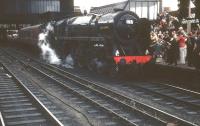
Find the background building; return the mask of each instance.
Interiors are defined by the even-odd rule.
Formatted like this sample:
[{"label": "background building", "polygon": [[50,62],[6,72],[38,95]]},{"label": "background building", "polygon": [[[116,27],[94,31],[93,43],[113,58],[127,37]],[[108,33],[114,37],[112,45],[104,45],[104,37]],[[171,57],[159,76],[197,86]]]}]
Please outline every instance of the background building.
[{"label": "background building", "polygon": [[103,14],[109,13],[114,11],[115,8],[121,9],[128,10],[135,12],[139,17],[143,18],[147,18],[153,20],[157,18],[157,14],[161,12],[162,12],[162,0],[130,0],[126,1],[113,4],[103,6],[99,7],[93,7],[90,12],[92,13]]},{"label": "background building", "polygon": [[43,15],[41,20],[41,15],[48,13],[48,15],[52,12],[53,16],[57,16],[53,18],[58,18],[61,16],[67,15],[71,15],[73,13],[74,9],[74,5],[73,0],[1,0],[0,9],[0,23],[17,24],[15,23],[20,24],[24,23],[27,24],[32,24],[37,23],[42,21],[44,16]]}]

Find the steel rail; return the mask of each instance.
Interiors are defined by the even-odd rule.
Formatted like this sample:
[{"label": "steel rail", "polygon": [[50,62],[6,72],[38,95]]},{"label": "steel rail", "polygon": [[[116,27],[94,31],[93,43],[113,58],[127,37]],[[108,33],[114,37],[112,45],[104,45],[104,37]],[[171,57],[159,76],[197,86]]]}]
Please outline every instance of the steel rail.
[{"label": "steel rail", "polygon": [[45,107],[46,106],[42,104],[44,103],[40,102],[40,101],[27,87],[22,83],[24,82],[20,82],[22,81],[16,77],[9,69],[4,63],[1,63],[0,64],[2,64],[3,68],[10,74],[17,83],[25,92],[34,102],[40,109],[41,110],[42,110],[44,114],[45,114],[48,119],[50,119],[53,124],[53,125],[58,126],[64,126],[49,110]]},{"label": "steel rail", "polygon": [[[85,84],[86,82],[86,86],[92,85],[94,89],[94,85],[97,89],[100,89],[106,92],[107,93],[114,93],[112,94],[107,94],[110,95],[117,95],[114,97],[118,98],[121,98],[125,103],[133,106],[134,107],[135,107],[140,110],[150,115],[152,114],[152,112],[148,113],[150,108],[152,111],[153,109],[153,114],[156,118],[161,117],[165,121],[173,119],[178,120],[184,124],[185,125],[190,125],[197,126],[197,125],[193,123],[186,120],[180,118],[168,113],[161,110],[155,108],[146,104],[142,103],[131,98],[115,92],[113,92],[113,90],[105,88],[90,81],[82,78],[75,75],[73,75],[70,73],[54,66],[48,64],[42,63],[38,61],[31,58],[32,60],[41,64],[43,64],[43,67],[46,67],[46,69],[50,69],[45,66],[49,66],[51,68],[56,69],[65,74],[65,75],[62,75],[56,71],[52,70],[51,71],[55,72],[61,76],[68,78],[70,78],[68,76],[72,77],[74,77],[80,81],[84,81]],[[66,75],[67,75],[68,75],[67,77]],[[140,88],[142,88],[141,86]],[[176,98],[175,100],[177,100]]]},{"label": "steel rail", "polygon": [[166,98],[176,101],[180,102],[181,104],[186,105],[186,104],[196,109],[200,109],[200,105],[199,104],[195,104],[184,100],[183,99],[179,99],[172,96],[170,96],[166,94],[165,94],[155,91],[152,90],[141,86],[137,84],[133,84],[135,85],[131,85],[141,89],[142,90],[144,90],[148,92],[153,93],[157,95],[159,95]]},{"label": "steel rail", "polygon": [[90,98],[88,98],[85,96],[81,94],[79,94],[81,93],[77,91],[63,83],[53,78],[49,75],[34,67],[30,65],[23,63],[25,65],[39,72],[44,75],[50,79],[51,79],[62,86],[62,87],[75,93],[81,97],[86,99],[90,101],[94,104],[99,105],[97,106],[107,111],[111,114],[118,118],[123,120],[125,122],[122,122],[129,125],[138,126],[138,125],[133,122],[132,122],[128,120],[122,116],[121,116],[112,110],[105,107],[100,104],[94,100]]},{"label": "steel rail", "polygon": [[197,95],[200,97],[200,92],[193,91],[188,89],[186,89],[176,86],[165,83],[161,82],[163,83],[157,82],[152,81],[152,83],[161,84],[166,86],[167,87],[174,88],[176,90],[183,91],[189,94],[194,96]]},{"label": "steel rail", "polygon": [[[96,101],[86,97],[85,96],[81,94],[77,91],[63,83],[53,78],[51,78],[53,77],[36,68],[35,67],[25,63],[25,62],[18,60],[20,62],[27,67],[29,67],[41,73],[47,77],[51,79],[60,84],[61,84],[62,87],[67,88],[67,89],[72,91],[81,96],[82,97],[83,97],[91,101],[96,104],[100,107],[108,111],[120,119],[122,119],[122,120],[126,122],[124,123],[128,123],[128,125],[138,126],[135,122],[131,122],[131,121],[115,112],[111,109],[109,109],[96,102]],[[164,122],[158,118],[153,117],[143,111],[138,110],[122,102],[117,100],[118,99],[113,98],[110,96],[96,90],[92,89],[94,91],[99,93],[100,94],[104,95],[104,97],[107,97],[115,101],[115,102],[119,102],[118,103],[123,105],[129,109],[130,109],[130,112],[132,108],[133,109],[138,112],[141,113],[149,118],[152,118],[156,120],[161,123],[165,124],[168,122]],[[86,88],[88,88],[87,86]],[[77,82],[78,84],[78,81]],[[83,84],[82,85],[83,87]]]},{"label": "steel rail", "polygon": [[[196,95],[200,95],[200,92],[197,92],[190,90],[179,87],[165,83],[153,82],[151,83],[157,83],[170,87],[175,89],[176,90],[183,91],[189,93],[189,94],[194,96],[195,98],[195,94]],[[21,54],[26,57],[28,56],[24,54],[22,54],[22,53],[15,50],[12,51],[14,51]],[[36,62],[42,63],[39,61],[29,57],[31,59]],[[43,63],[41,64],[48,65],[50,64]],[[142,86],[141,88],[143,88]],[[137,86],[138,86],[138,85],[137,84]],[[200,97],[200,96],[199,96],[199,97]]]},{"label": "steel rail", "polygon": [[[178,94],[176,95],[180,95],[183,94],[183,95],[187,94],[187,96],[191,96],[191,98],[194,98],[198,100],[200,97],[200,93],[198,92],[193,91],[179,87],[164,83],[152,82],[150,83],[157,83],[155,84],[150,84],[155,86],[155,88],[160,86],[162,83],[163,88],[166,88],[169,90],[171,88],[173,91],[174,89],[174,92]],[[166,94],[161,93],[163,92],[156,91],[147,86],[147,87],[139,85],[140,84],[132,84],[132,85],[137,87],[143,90],[147,90],[148,91],[156,94],[159,95],[167,97],[180,102],[183,104],[187,104],[192,106],[196,109],[198,109],[196,110],[200,109],[200,104],[195,104],[195,102],[193,103],[189,101],[187,101],[187,98],[183,99],[180,98],[179,100],[178,96],[177,99],[174,95],[174,98],[173,96],[169,96],[166,92]],[[130,85],[130,82],[127,83]],[[149,82],[144,82],[147,83]],[[160,85],[155,85],[158,84]],[[166,89],[162,89],[164,90]],[[189,98],[188,100],[190,100]],[[176,92],[175,91],[178,91]]]},{"label": "steel rail", "polygon": [[[168,120],[181,120],[182,124],[186,125],[185,126],[189,124],[189,125],[192,123],[188,122],[184,122],[186,121],[179,118],[169,114],[160,110],[136,101],[121,94],[116,93],[109,89],[107,89],[103,87],[93,83],[88,80],[84,80],[81,78],[77,76],[65,71],[53,66],[48,64],[44,64],[40,62],[36,61],[36,62],[41,64],[44,66],[40,66],[51,71],[55,73],[68,79],[76,82],[85,87],[91,89],[89,90],[94,90],[94,91],[103,94],[101,95],[106,95],[106,96],[111,98],[130,108],[135,109],[135,110],[140,112],[144,114],[149,116],[150,117],[155,118],[160,121],[166,123],[170,121]],[[63,72],[68,75],[68,76],[62,74],[57,72],[57,71],[52,70],[46,67],[46,65],[53,68]],[[38,69],[30,65],[28,65],[30,67],[45,74],[45,73]],[[148,113],[149,112],[149,108],[150,108],[155,111]],[[94,87],[94,86],[98,89],[102,90],[101,91],[95,90]],[[83,84],[83,83],[87,83],[88,85]],[[27,66],[27,64],[23,62],[23,64],[25,64]],[[74,76],[77,79],[73,79]],[[51,78],[53,78],[49,76],[50,75],[46,75],[48,76]],[[80,81],[84,81],[85,82],[80,82]],[[92,86],[93,88],[89,87]],[[161,117],[162,115],[162,118],[158,118]],[[69,75],[71,77],[68,77]],[[78,78],[78,82],[77,80]],[[159,110],[159,114],[158,112]],[[167,114],[167,118],[166,116]],[[102,93],[103,92],[105,93]]]},{"label": "steel rail", "polygon": [[[125,122],[122,122],[126,125],[129,125],[138,126],[138,125],[128,121],[128,123],[126,118],[124,118],[119,117],[119,115],[115,112],[111,110],[110,110],[98,103],[94,100],[90,98],[88,98],[81,94],[77,91],[73,89],[68,86],[65,85],[65,84],[54,79],[52,77],[45,73],[29,65],[22,61],[18,60],[20,63],[27,67],[29,67],[39,72],[43,75],[51,79],[55,82],[59,84],[61,84],[59,85],[68,90],[69,90],[77,95],[82,98],[84,98],[88,100],[93,104],[96,106],[97,105],[98,107],[103,109],[107,111],[108,114],[112,114],[113,117],[113,114],[116,119],[116,117],[123,120]],[[13,56],[9,54],[10,56],[16,59],[18,58],[14,57]]]},{"label": "steel rail", "polygon": [[[72,80],[73,81],[79,81],[79,83],[85,83],[85,87],[86,85],[88,88],[95,88],[102,91],[108,95],[116,98],[123,102],[124,102],[129,105],[135,107],[140,110],[150,115],[152,115],[152,114],[157,118],[161,117],[160,119],[166,122],[169,122],[169,120],[178,120],[183,123],[182,124],[182,125],[186,125],[199,126],[195,124],[186,120],[180,118],[168,113],[153,107],[143,103],[139,101],[137,101],[129,97],[122,94],[120,94],[116,92],[111,89],[109,89],[94,83],[89,80],[81,78],[81,77],[74,75],[68,72],[54,66],[48,64],[44,64],[46,65],[42,67],[45,67],[50,70],[50,69],[45,66],[48,66],[54,69],[58,70],[64,74],[62,74],[56,71],[52,70],[51,70],[59,75]],[[148,113],[149,111],[150,110],[153,112]],[[42,64],[44,65],[43,62]]]},{"label": "steel rail", "polygon": [[0,111],[0,120],[1,124],[0,122],[1,126],[5,126],[5,124],[2,113]]}]

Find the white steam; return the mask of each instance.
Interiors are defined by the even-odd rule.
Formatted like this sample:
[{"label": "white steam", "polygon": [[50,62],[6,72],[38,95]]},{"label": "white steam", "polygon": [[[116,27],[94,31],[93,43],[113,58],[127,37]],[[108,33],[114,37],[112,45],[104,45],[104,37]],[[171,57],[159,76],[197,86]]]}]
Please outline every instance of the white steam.
[{"label": "white steam", "polygon": [[46,31],[50,32],[54,32],[54,27],[50,24],[52,23],[48,23],[48,25],[46,27]]},{"label": "white steam", "polygon": [[71,54],[67,55],[67,57],[65,59],[65,64],[64,62],[62,66],[66,67],[67,68],[75,68],[73,67],[74,65],[74,59],[73,59]]},{"label": "white steam", "polygon": [[51,64],[53,64],[60,65],[61,63],[61,61],[56,54],[56,53],[51,47],[48,39],[49,33],[49,32],[53,32],[54,30],[53,26],[49,23],[48,24],[46,27],[45,31],[43,31],[43,32],[39,34],[38,38],[39,40],[38,45],[42,52],[42,55],[43,59]]}]

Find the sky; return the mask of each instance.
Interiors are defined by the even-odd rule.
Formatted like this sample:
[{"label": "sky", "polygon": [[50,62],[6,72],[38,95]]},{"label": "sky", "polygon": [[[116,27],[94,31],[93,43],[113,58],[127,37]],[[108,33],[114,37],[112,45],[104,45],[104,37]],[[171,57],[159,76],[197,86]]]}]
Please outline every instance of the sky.
[{"label": "sky", "polygon": [[[96,7],[105,5],[119,2],[125,1],[127,0],[74,0],[75,7],[76,6],[80,6],[81,10],[87,9],[85,10],[89,11],[90,9],[90,7]],[[168,7],[170,6],[172,10],[177,10],[178,7],[177,6],[178,3],[177,0],[163,0],[163,6],[167,6]]]},{"label": "sky", "polygon": [[163,0],[163,6],[166,7],[170,7],[172,11],[173,10],[177,10],[178,8],[178,1],[176,0]]}]

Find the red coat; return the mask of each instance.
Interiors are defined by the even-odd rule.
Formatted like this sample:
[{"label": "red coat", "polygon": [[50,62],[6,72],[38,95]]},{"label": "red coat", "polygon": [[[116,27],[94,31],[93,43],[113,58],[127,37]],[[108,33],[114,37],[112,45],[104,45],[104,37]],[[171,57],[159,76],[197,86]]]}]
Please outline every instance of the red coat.
[{"label": "red coat", "polygon": [[186,37],[182,36],[184,35],[179,35],[178,38],[179,47],[185,47],[186,45]]}]

